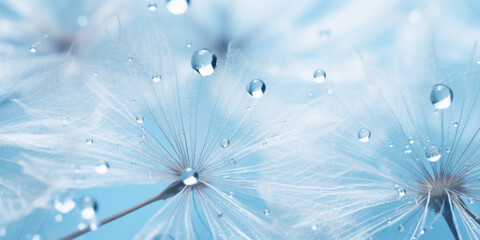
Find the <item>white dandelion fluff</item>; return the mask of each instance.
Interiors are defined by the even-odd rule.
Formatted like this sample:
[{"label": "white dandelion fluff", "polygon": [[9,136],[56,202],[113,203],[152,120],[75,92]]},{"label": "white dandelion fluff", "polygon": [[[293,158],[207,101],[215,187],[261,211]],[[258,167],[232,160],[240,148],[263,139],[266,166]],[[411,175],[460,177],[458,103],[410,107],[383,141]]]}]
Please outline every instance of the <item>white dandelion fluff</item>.
[{"label": "white dandelion fluff", "polygon": [[[283,185],[303,194],[303,199],[293,199],[284,196],[287,202],[297,201],[296,226],[301,234],[334,239],[416,239],[429,236],[435,238],[441,235],[456,239],[477,239],[479,235],[479,224],[476,205],[479,198],[477,189],[478,179],[478,98],[476,93],[480,87],[478,83],[478,65],[471,58],[465,72],[440,68],[433,56],[424,61],[417,57],[405,67],[390,68],[389,74],[369,74],[365,82],[336,85],[332,98],[327,101],[331,108],[323,114],[331,114],[341,121],[331,127],[329,134],[319,136],[315,142],[300,150],[307,156],[305,165],[296,168],[302,177]],[[269,198],[279,198],[274,187]]]}]

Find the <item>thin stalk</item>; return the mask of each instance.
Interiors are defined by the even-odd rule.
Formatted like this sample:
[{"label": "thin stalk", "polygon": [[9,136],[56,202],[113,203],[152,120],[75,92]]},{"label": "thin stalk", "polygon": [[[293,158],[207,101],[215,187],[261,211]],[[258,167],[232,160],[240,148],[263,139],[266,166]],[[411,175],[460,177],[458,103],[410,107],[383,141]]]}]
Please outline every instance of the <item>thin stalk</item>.
[{"label": "thin stalk", "polygon": [[[176,181],[168,186],[166,189],[159,194],[145,201],[131,207],[125,210],[115,214],[102,220],[98,225],[99,227],[113,221],[126,215],[136,211],[154,202],[161,200],[165,200],[176,195],[183,189],[185,185],[182,181]],[[59,239],[60,240],[68,240],[73,239],[82,235],[92,230],[90,226],[70,234]]]}]

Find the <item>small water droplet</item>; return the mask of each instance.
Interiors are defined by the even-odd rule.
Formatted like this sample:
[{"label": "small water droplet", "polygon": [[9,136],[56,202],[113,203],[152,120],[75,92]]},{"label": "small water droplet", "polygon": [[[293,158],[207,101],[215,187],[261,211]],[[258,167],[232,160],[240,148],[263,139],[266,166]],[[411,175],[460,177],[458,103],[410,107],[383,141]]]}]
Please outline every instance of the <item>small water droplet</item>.
[{"label": "small water droplet", "polygon": [[128,57],[127,61],[130,62],[134,61],[133,60],[133,57]]},{"label": "small water droplet", "polygon": [[104,174],[108,172],[109,168],[110,167],[108,162],[103,162],[99,163],[95,168],[95,171],[99,174]]},{"label": "small water droplet", "polygon": [[191,60],[191,67],[198,73],[202,76],[208,76],[214,73],[216,66],[217,58],[215,54],[210,50],[205,48],[197,50],[193,54]]},{"label": "small water droplet", "polygon": [[407,146],[404,147],[404,151],[406,154],[410,154],[412,150],[411,151],[411,147],[407,145]]},{"label": "small water droplet", "polygon": [[34,45],[32,45],[30,49],[31,54],[32,53],[36,53],[37,51],[37,47]]},{"label": "small water droplet", "polygon": [[144,118],[143,115],[137,115],[135,119],[135,120],[138,124],[142,124],[144,122]]},{"label": "small water droplet", "polygon": [[410,137],[408,140],[409,144],[413,144],[414,143],[414,139]]},{"label": "small water droplet", "polygon": [[264,209],[263,213],[265,216],[269,216],[270,214],[270,210],[268,209]]},{"label": "small water droplet", "polygon": [[230,159],[228,163],[231,165],[236,165],[236,163],[235,159],[231,158],[233,159]]},{"label": "small water droplet", "polygon": [[394,145],[393,142],[389,142],[389,145],[388,145],[391,149]]},{"label": "small water droplet", "polygon": [[232,192],[229,193],[229,198],[232,199],[233,199],[234,195],[234,193]]},{"label": "small water droplet", "polygon": [[421,229],[419,233],[420,235],[424,235],[426,231],[424,228],[422,229]]},{"label": "small water droplet", "polygon": [[371,132],[367,129],[366,128],[362,128],[358,131],[357,136],[358,140],[361,142],[367,142],[369,141],[371,136]]},{"label": "small water droplet", "polygon": [[453,100],[453,93],[451,89],[446,85],[442,84],[438,84],[434,86],[433,87],[430,93],[430,100],[433,105],[436,109],[445,109],[450,107]]},{"label": "small water droplet", "polygon": [[318,228],[318,224],[312,224],[312,226],[311,227],[313,231],[316,231]]},{"label": "small water droplet", "polygon": [[169,12],[173,14],[178,15],[185,13],[188,10],[190,2],[189,0],[166,0],[166,7]]},{"label": "small water droplet", "polygon": [[388,217],[387,223],[390,224],[392,223],[392,220],[389,218]]},{"label": "small water droplet", "polygon": [[446,153],[450,153],[451,151],[451,149],[450,148],[446,148],[445,152],[446,150]]},{"label": "small water droplet", "polygon": [[406,195],[406,190],[402,188],[400,189],[398,189],[398,198],[401,199]]},{"label": "small water droplet", "polygon": [[156,74],[152,76],[152,81],[156,83],[157,83],[161,81],[161,76],[157,74]]},{"label": "small water droplet", "polygon": [[317,69],[314,73],[313,75],[314,79],[315,82],[317,83],[321,83],[325,82],[326,78],[326,73],[325,71],[321,69]]},{"label": "small water droplet", "polygon": [[222,139],[220,142],[220,146],[223,148],[227,148],[228,147],[230,143],[229,139],[224,139],[226,138]]},{"label": "small water droplet", "polygon": [[262,80],[258,79],[254,79],[250,81],[251,82],[247,85],[246,89],[249,95],[254,98],[259,98],[263,96],[265,92],[266,88],[266,86],[264,82]]},{"label": "small water droplet", "polygon": [[453,127],[457,128],[459,124],[456,122],[454,124],[453,122]]},{"label": "small water droplet", "polygon": [[218,218],[222,218],[223,216],[223,212],[218,212],[217,215]]},{"label": "small water droplet", "polygon": [[93,198],[89,196],[84,196],[80,201],[79,206],[82,218],[87,220],[92,219],[96,216],[96,214],[98,207],[97,203]]},{"label": "small water droplet", "polygon": [[73,192],[68,190],[64,192],[58,192],[54,198],[53,202],[54,204],[54,208],[59,212],[64,214],[69,212],[74,209],[76,205],[75,201],[73,201]]},{"label": "small water droplet", "polygon": [[93,139],[89,138],[85,140],[87,145],[89,145],[93,144]]},{"label": "small water droplet", "polygon": [[186,168],[182,173],[181,177],[184,184],[189,186],[194,185],[198,183],[198,177],[199,179],[198,173],[191,168]]},{"label": "small water droplet", "polygon": [[152,2],[148,4],[148,10],[153,12],[154,11],[158,10],[157,9],[157,4]]},{"label": "small water droplet", "polygon": [[404,227],[401,223],[400,225],[398,225],[397,229],[399,232],[403,232],[404,231]]},{"label": "small water droplet", "polygon": [[468,198],[469,203],[471,204],[475,203],[474,202],[473,198]]},{"label": "small water droplet", "polygon": [[425,155],[428,161],[432,162],[436,162],[437,161],[441,158],[441,154],[440,150],[437,146],[433,145],[427,148],[425,152]]},{"label": "small water droplet", "polygon": [[480,64],[480,59],[477,59],[476,62],[476,64]]}]

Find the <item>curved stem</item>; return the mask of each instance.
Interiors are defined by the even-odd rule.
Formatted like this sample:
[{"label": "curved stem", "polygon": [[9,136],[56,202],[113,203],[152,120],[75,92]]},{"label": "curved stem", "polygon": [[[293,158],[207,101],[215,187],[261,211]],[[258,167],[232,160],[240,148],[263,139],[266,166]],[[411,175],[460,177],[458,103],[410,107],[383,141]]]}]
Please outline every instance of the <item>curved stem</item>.
[{"label": "curved stem", "polygon": [[[185,185],[182,181],[176,181],[168,186],[166,189],[159,194],[147,200],[118,213],[104,219],[98,224],[99,227],[115,220],[146,206],[154,202],[161,200],[165,200],[176,195],[183,189]],[[68,240],[73,239],[82,235],[92,230],[90,226],[70,234],[59,239],[60,240]]]}]

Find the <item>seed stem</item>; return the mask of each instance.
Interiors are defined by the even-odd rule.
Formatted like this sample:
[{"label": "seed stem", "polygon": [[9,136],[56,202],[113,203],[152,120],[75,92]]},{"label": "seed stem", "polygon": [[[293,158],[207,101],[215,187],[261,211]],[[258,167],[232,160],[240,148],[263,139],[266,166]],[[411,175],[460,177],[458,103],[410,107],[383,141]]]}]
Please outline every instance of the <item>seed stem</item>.
[{"label": "seed stem", "polygon": [[[113,221],[126,215],[136,211],[154,202],[161,200],[165,200],[178,194],[185,186],[182,181],[176,181],[168,186],[166,189],[159,194],[145,201],[131,207],[125,210],[115,214],[102,220],[97,226],[99,227]],[[82,235],[92,230],[90,226],[70,234],[59,239],[60,240],[68,240],[73,239]]]}]

